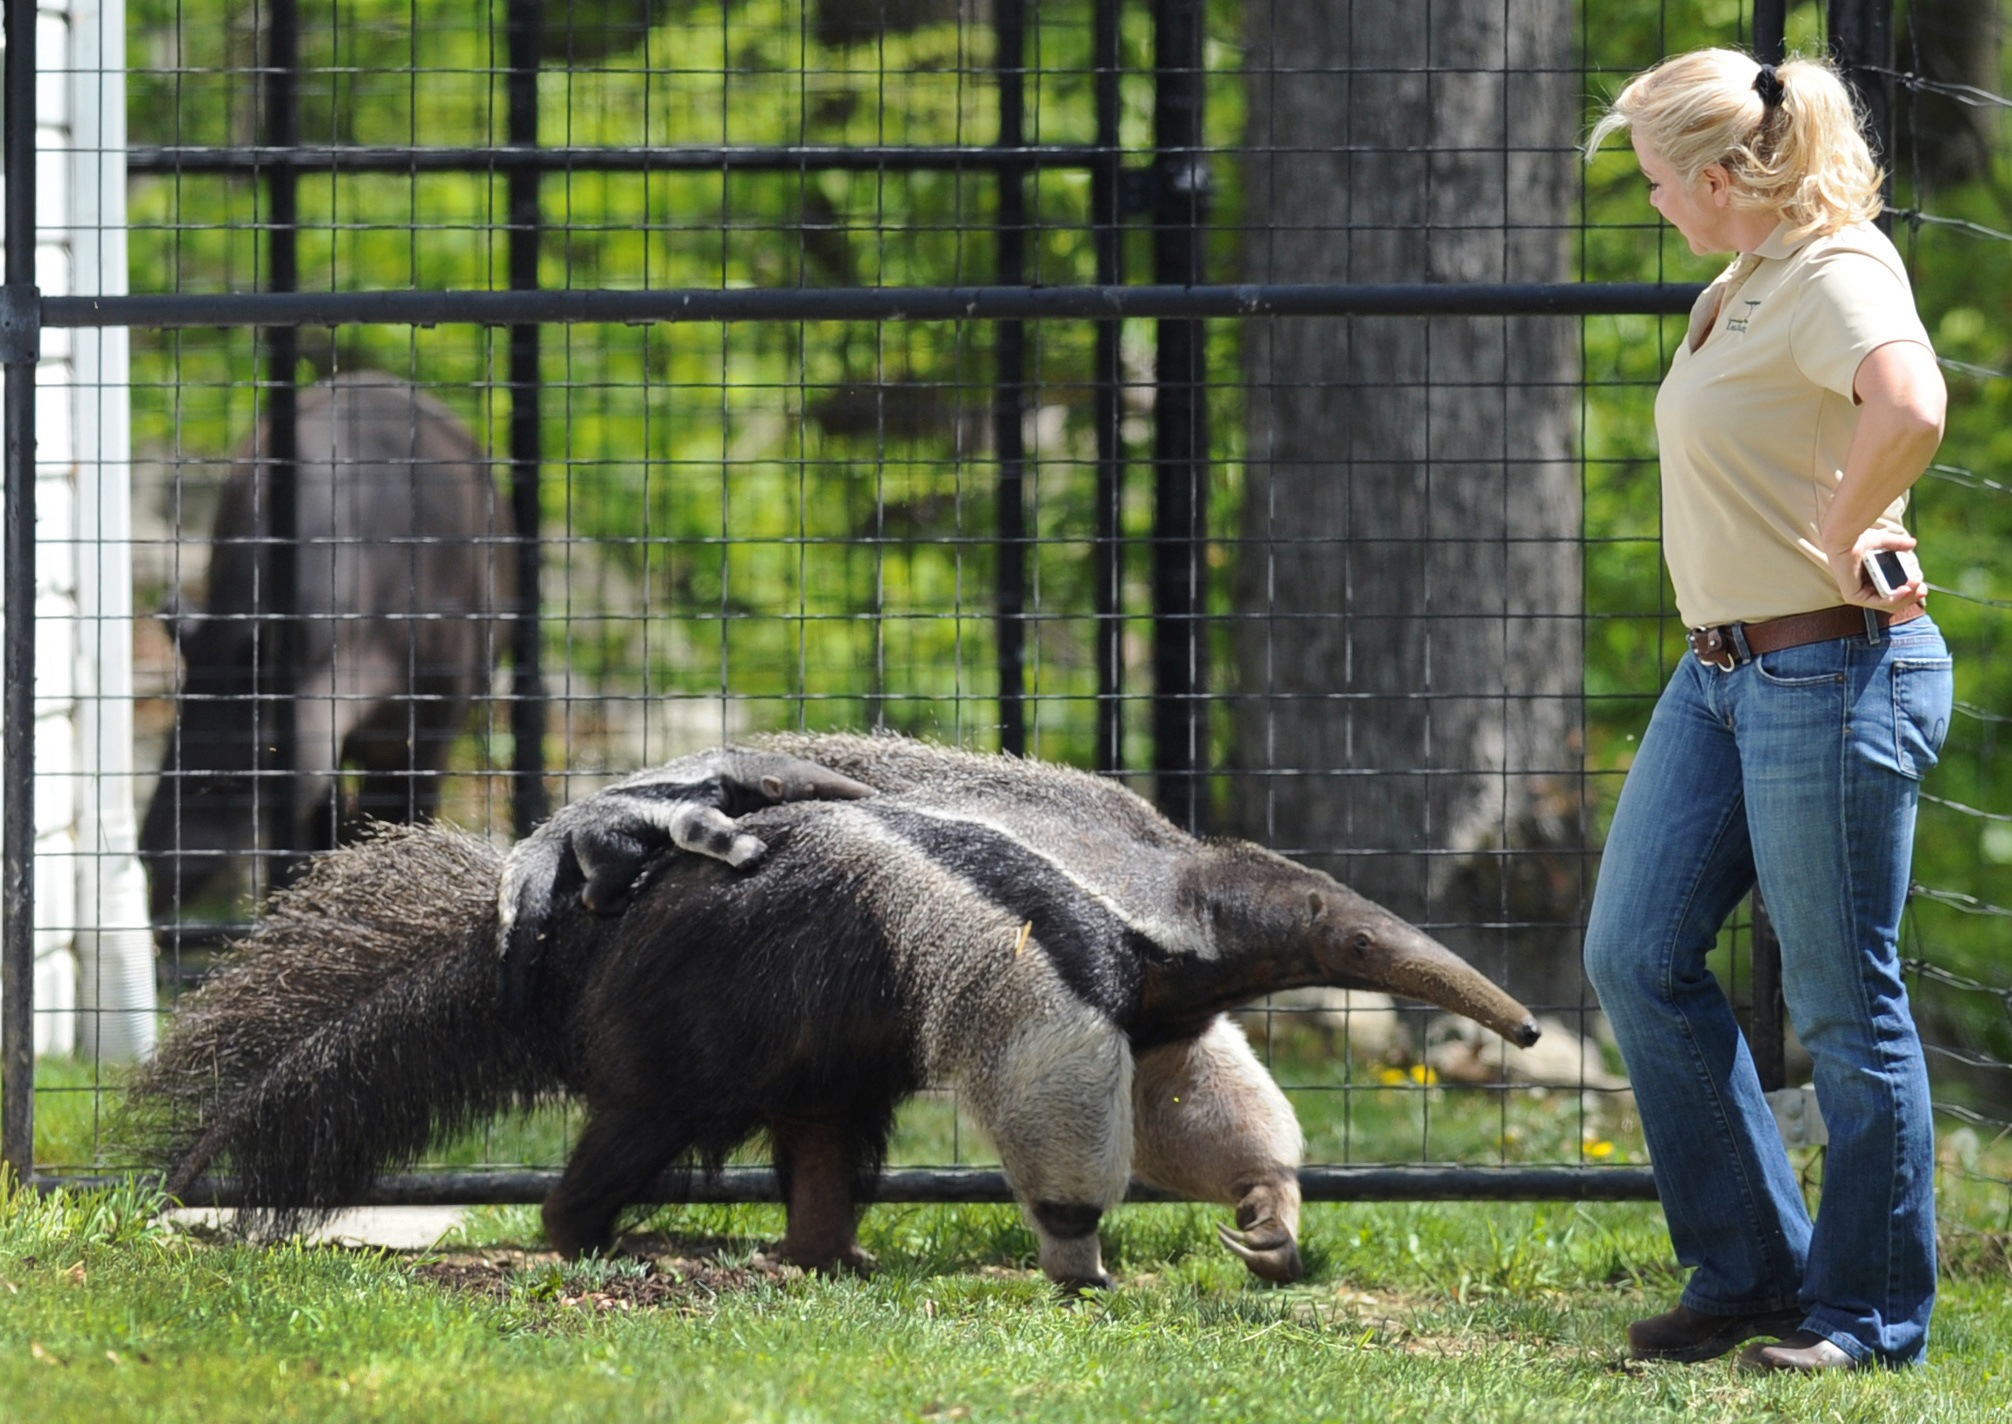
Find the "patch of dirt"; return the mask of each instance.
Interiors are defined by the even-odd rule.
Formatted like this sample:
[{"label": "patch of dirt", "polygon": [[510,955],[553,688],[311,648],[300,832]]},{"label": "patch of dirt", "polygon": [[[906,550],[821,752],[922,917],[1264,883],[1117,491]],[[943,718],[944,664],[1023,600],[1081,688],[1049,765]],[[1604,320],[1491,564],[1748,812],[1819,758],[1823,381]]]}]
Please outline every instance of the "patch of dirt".
[{"label": "patch of dirt", "polygon": [[786,1274],[764,1263],[728,1264],[707,1243],[675,1242],[659,1237],[625,1238],[616,1259],[625,1269],[595,1269],[592,1263],[567,1262],[556,1252],[501,1248],[431,1254],[414,1261],[414,1278],[496,1301],[537,1302],[556,1308],[602,1311],[645,1309],[703,1310],[722,1294],[746,1291]]},{"label": "patch of dirt", "polygon": [[1324,1290],[1316,1290],[1294,1304],[1293,1315],[1298,1324],[1316,1326],[1344,1325],[1349,1329],[1372,1332],[1395,1344],[1420,1338],[1414,1333],[1413,1321],[1430,1303],[1418,1294],[1391,1291],[1371,1292],[1342,1285]]},{"label": "patch of dirt", "polygon": [[[1622,1348],[1618,1341],[1590,1345],[1511,1325],[1479,1323],[1461,1324],[1460,1315],[1467,1308],[1456,1296],[1423,1290],[1365,1290],[1345,1282],[1294,1291],[1290,1318],[1303,1327],[1336,1332],[1366,1347],[1452,1360],[1493,1352],[1512,1342],[1551,1359],[1581,1363],[1594,1362],[1630,1373],[1632,1363],[1615,1354]],[[1563,1309],[1571,1306],[1569,1292],[1546,1293]]]}]

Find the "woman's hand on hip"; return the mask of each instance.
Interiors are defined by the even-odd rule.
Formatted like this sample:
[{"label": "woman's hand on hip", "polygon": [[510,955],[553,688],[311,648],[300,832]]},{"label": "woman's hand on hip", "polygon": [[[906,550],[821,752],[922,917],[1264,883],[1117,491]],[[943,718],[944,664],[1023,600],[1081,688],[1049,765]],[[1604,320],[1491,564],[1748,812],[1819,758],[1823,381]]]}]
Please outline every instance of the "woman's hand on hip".
[{"label": "woman's hand on hip", "polygon": [[1923,599],[1925,582],[1914,578],[1888,598],[1878,595],[1863,572],[1864,556],[1882,549],[1912,550],[1916,540],[1890,525],[1880,527],[1881,518],[1914,483],[1931,460],[1941,438],[1946,411],[1946,390],[1932,350],[1918,342],[1894,341],[1876,348],[1863,359],[1856,373],[1853,392],[1859,404],[1857,424],[1835,495],[1821,520],[1818,537],[1841,596],[1850,604],[1897,611]]},{"label": "woman's hand on hip", "polygon": [[1911,578],[1890,596],[1881,596],[1872,585],[1864,569],[1865,558],[1880,550],[1913,550],[1917,540],[1901,532],[1878,528],[1865,530],[1849,549],[1827,553],[1828,564],[1844,601],[1855,605],[1895,612],[1925,601],[1927,594],[1926,578]]}]

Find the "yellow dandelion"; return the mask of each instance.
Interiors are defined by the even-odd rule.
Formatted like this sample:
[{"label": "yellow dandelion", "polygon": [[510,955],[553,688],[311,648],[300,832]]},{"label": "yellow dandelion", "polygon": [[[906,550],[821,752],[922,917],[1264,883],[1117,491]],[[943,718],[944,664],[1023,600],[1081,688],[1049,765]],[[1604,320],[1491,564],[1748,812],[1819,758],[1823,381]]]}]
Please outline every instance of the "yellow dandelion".
[{"label": "yellow dandelion", "polygon": [[1611,1156],[1615,1149],[1614,1144],[1610,1141],[1601,1139],[1588,1141],[1584,1145],[1586,1155],[1596,1159],[1605,1159]]}]

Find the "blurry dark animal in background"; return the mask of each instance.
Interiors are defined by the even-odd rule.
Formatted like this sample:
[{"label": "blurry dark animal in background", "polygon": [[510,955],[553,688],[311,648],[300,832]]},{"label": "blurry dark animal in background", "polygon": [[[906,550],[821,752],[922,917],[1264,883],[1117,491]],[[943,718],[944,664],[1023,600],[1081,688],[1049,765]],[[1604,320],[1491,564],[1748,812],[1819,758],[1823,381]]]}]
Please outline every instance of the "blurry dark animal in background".
[{"label": "blurry dark animal in background", "polygon": [[[508,510],[466,425],[443,404],[391,376],[365,372],[336,377],[297,395],[299,685],[287,690],[273,676],[281,650],[270,538],[273,482],[265,428],[233,465],[218,502],[202,611],[170,616],[183,667],[178,713],[139,839],[153,922],[159,930],[200,897],[248,850],[308,851],[330,847],[363,818],[411,822],[434,814],[450,751],[507,640],[514,585]],[[255,772],[273,764],[270,699],[290,691],[296,699],[297,743],[290,826],[258,825]],[[356,773],[355,796],[339,796],[337,776]]]},{"label": "blurry dark animal in background", "polygon": [[[543,1215],[549,1239],[569,1253],[608,1248],[620,1213],[677,1163],[715,1167],[753,1136],[768,1137],[788,1215],[783,1257],[820,1270],[867,1264],[853,1237],[858,1205],[870,1199],[900,1101],[926,1085],[950,1085],[990,1138],[1039,1238],[1041,1267],[1062,1286],[1105,1285],[1097,1226],[1133,1177],[1237,1212],[1224,1242],[1261,1277],[1296,1279],[1301,1135],[1289,1104],[1225,1012],[1273,990],[1318,983],[1401,992],[1462,1012],[1525,1044],[1538,1036],[1527,1010],[1427,936],[1323,875],[1248,844],[1197,842],[1117,783],[1060,767],[888,738],[787,736],[766,749],[817,761],[840,775],[776,779],[841,798],[862,782],[878,795],[757,806],[699,855],[678,850],[660,804],[615,790],[578,802],[513,852],[510,874],[487,843],[436,828],[393,829],[322,859],[274,908],[233,962],[186,1003],[132,1095],[176,1194],[219,1163],[237,1175],[253,1224],[282,1230],[354,1200],[374,1177],[501,1107],[562,1087],[585,1100],[589,1116]],[[658,847],[619,915],[594,914],[579,897],[603,845],[634,839]],[[529,976],[518,1014],[498,1001],[498,947],[506,975]],[[589,863],[540,895],[523,874],[564,875],[586,832]],[[764,849],[730,864],[741,834]],[[537,965],[512,965],[512,954],[536,944]],[[503,903],[529,933],[505,935]]]}]

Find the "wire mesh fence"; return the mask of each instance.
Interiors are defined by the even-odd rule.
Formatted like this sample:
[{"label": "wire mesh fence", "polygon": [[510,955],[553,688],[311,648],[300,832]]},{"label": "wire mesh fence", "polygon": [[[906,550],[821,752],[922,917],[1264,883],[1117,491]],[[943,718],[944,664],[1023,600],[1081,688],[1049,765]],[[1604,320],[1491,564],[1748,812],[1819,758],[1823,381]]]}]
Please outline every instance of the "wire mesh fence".
[{"label": "wire mesh fence", "polygon": [[[884,729],[1076,763],[1125,780],[1191,830],[1246,836],[1333,873],[1449,943],[1548,1021],[1541,1057],[1376,995],[1320,990],[1255,1006],[1243,1020],[1307,1127],[1310,1195],[1651,1195],[1627,1084],[1579,965],[1579,930],[1620,777],[1683,643],[1661,567],[1651,402],[1704,265],[1656,226],[1626,155],[1578,161],[1587,107],[1663,53],[1705,42],[1835,46],[1891,143],[1895,225],[1956,396],[1951,437],[1916,506],[1967,709],[1925,800],[1908,952],[1943,1111],[1978,1138],[1963,1169],[1986,1176],[2012,1108],[2012,1020],[2000,953],[2012,842],[1994,751],[2012,696],[1994,657],[2005,609],[1992,548],[2008,484],[1992,417],[2007,393],[2006,254],[1990,173],[2003,170],[2004,77],[1918,17],[1898,42],[1877,3],[1714,10],[1663,0],[1585,12],[1564,0],[1449,0],[1430,6],[1094,0],[610,0],[603,5],[139,1],[107,9],[8,9],[8,607],[8,769],[7,1152],[50,1179],[131,1167],[112,1129],[121,1063],[293,868],[375,819],[445,818],[502,842],[627,770],[771,729]],[[454,1142],[391,1193],[402,1199],[534,1198],[576,1126],[558,1105]],[[924,1096],[902,1124],[892,1195],[982,1198],[1001,1189],[953,1096]],[[1749,1021],[1770,1088],[1808,1077],[1783,1017],[1764,916],[1742,915],[1713,962]],[[760,1176],[709,1190],[761,1195]]]}]

